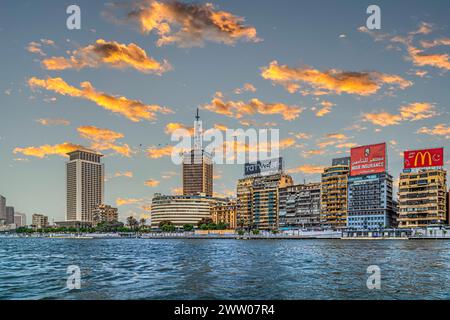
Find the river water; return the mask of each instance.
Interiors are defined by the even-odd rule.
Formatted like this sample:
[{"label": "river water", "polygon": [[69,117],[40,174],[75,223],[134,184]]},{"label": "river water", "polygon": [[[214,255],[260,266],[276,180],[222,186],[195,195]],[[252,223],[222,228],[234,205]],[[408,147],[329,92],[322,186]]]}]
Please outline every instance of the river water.
[{"label": "river water", "polygon": [[[89,240],[30,238],[0,238],[0,299],[450,299],[450,241],[380,240],[376,241],[356,240],[268,240],[108,239]],[[81,273],[81,290],[67,288],[67,268],[72,265],[78,266]],[[380,289],[369,290],[366,283],[371,274],[367,273],[367,268],[374,265],[380,268]]]}]

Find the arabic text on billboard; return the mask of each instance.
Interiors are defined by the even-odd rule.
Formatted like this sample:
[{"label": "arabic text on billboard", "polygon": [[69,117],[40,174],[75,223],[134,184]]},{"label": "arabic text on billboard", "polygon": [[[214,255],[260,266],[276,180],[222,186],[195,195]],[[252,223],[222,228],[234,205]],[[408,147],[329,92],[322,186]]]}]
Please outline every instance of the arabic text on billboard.
[{"label": "arabic text on billboard", "polygon": [[354,176],[360,175],[382,173],[386,171],[386,143],[380,143],[382,144],[371,145],[353,148],[351,150],[351,175]]},{"label": "arabic text on billboard", "polygon": [[404,151],[404,169],[408,169],[430,167],[440,167],[444,165],[444,148],[436,148],[434,149],[429,149],[409,151]]}]

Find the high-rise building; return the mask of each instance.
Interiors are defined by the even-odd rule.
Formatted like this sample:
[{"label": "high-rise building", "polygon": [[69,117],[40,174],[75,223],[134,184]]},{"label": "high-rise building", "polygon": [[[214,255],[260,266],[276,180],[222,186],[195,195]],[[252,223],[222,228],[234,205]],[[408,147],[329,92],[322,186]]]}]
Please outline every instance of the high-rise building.
[{"label": "high-rise building", "polygon": [[222,223],[227,224],[229,229],[236,229],[236,200],[231,199],[226,202],[219,202],[212,206],[211,212],[213,223],[217,224]]},{"label": "high-rise building", "polygon": [[321,183],[310,183],[283,187],[279,189],[279,228],[307,228],[309,229],[320,228],[321,187]]},{"label": "high-rise building", "polygon": [[18,227],[23,227],[27,225],[27,223],[26,214],[18,212],[15,212],[14,219],[14,224]]},{"label": "high-rise building", "polygon": [[40,214],[33,214],[32,217],[32,226],[35,228],[40,229],[48,227],[48,217],[44,215]]},{"label": "high-rise building", "polygon": [[347,224],[348,200],[347,190],[348,186],[348,179],[350,167],[350,157],[345,158],[333,159],[332,166],[324,169],[324,173],[322,175],[321,185],[322,189],[321,196],[321,224],[323,228],[332,229],[338,229],[345,228]]},{"label": "high-rise building", "polygon": [[393,199],[393,177],[386,172],[368,175],[350,176],[348,180],[348,216],[347,227],[353,229],[378,229],[395,227],[395,209]]},{"label": "high-rise building", "polygon": [[93,224],[96,225],[103,222],[109,222],[118,221],[119,217],[118,209],[113,207],[109,205],[102,204],[97,206],[96,206],[92,212],[93,220]]},{"label": "high-rise building", "polygon": [[84,149],[78,150],[68,153],[70,158],[66,165],[67,201],[66,221],[91,222],[93,210],[99,205],[104,203],[104,165],[100,162],[102,155],[93,151]]},{"label": "high-rise building", "polygon": [[194,133],[194,147],[190,152],[186,152],[183,156],[182,171],[183,169],[183,195],[198,195],[203,194],[212,197],[213,193],[213,165],[212,158],[202,147],[202,125],[197,108],[197,113],[195,118]]},{"label": "high-rise building", "polygon": [[398,194],[399,198],[399,206],[398,219],[400,228],[411,228],[426,227],[432,225],[442,225],[446,223],[447,219],[447,198],[446,171],[442,169],[422,169],[415,172],[405,172],[400,174],[399,186],[399,190]]},{"label": "high-rise building", "polygon": [[10,206],[6,206],[6,217],[5,224],[9,225],[10,224],[14,224],[14,211],[15,213],[14,207]]},{"label": "high-rise building", "polygon": [[186,224],[191,224],[195,226],[204,218],[212,218],[211,209],[219,203],[227,203],[229,199],[211,197],[204,195],[163,195],[156,193],[152,200],[150,216],[151,214],[151,229],[159,229],[159,224],[163,221],[169,221],[177,228],[181,228]]},{"label": "high-rise building", "polygon": [[6,222],[6,198],[1,195],[0,196],[0,225],[5,224]]},{"label": "high-rise building", "polygon": [[279,225],[279,213],[278,208],[279,192],[279,188],[285,187],[293,184],[292,177],[279,171],[278,173],[266,175],[259,175],[243,178],[238,181],[237,188],[237,223],[238,227],[253,228],[264,230],[269,230],[278,229]]}]

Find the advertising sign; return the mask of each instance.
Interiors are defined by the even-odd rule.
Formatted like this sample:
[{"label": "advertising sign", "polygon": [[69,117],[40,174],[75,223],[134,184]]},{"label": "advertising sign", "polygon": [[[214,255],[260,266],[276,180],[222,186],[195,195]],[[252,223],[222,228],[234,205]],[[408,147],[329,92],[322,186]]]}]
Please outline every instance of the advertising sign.
[{"label": "advertising sign", "polygon": [[276,173],[282,171],[282,157],[271,159],[260,161],[259,161],[252,163],[246,163],[245,166],[245,170],[244,175],[246,176],[251,175],[255,175],[259,174],[266,175],[272,173]]},{"label": "advertising sign", "polygon": [[386,143],[357,147],[351,149],[351,165],[350,163],[351,176],[363,175],[370,174],[382,173],[386,171]]},{"label": "advertising sign", "polygon": [[436,148],[434,149],[428,149],[409,151],[404,151],[404,168],[407,169],[419,168],[430,167],[439,167],[444,165],[444,148]]}]

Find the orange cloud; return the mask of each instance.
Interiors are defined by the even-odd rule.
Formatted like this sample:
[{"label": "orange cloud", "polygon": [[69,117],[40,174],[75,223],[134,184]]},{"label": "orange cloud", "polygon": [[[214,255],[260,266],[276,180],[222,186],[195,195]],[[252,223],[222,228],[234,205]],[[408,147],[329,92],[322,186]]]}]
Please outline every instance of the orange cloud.
[{"label": "orange cloud", "polygon": [[[181,47],[203,46],[204,41],[210,41],[232,45],[241,39],[254,42],[260,41],[254,27],[244,25],[244,18],[236,16],[228,12],[216,10],[213,4],[209,3],[204,4],[184,3],[176,0],[170,1],[142,0],[131,4],[131,9],[123,21],[137,23],[142,33],[154,33],[158,36],[157,45],[162,46],[170,44],[176,44]],[[123,6],[112,6],[113,9],[121,9]]]},{"label": "orange cloud", "polygon": [[53,40],[46,39],[42,39],[39,41],[33,41],[28,44],[27,49],[28,52],[41,55],[42,56],[46,56],[42,49],[43,45],[52,46],[56,45],[55,44]]},{"label": "orange cloud", "polygon": [[447,138],[445,139],[450,139],[450,127],[445,125],[446,124],[439,124],[431,128],[423,127],[418,130],[417,133],[431,135],[440,136],[444,136]]},{"label": "orange cloud", "polygon": [[179,129],[184,129],[190,132],[191,135],[193,135],[194,129],[193,127],[189,127],[184,125],[185,124],[177,123],[168,123],[165,128],[165,133],[167,134],[171,134],[175,131]]},{"label": "orange cloud", "polygon": [[129,205],[134,204],[138,204],[142,202],[143,200],[144,199],[127,198],[129,199],[121,198],[120,197],[116,199],[116,205],[119,206]]},{"label": "orange cloud", "polygon": [[56,126],[61,125],[66,126],[70,125],[70,121],[63,119],[41,119],[43,118],[35,120],[43,126]]},{"label": "orange cloud", "polygon": [[332,108],[335,104],[332,103],[328,101],[322,101],[321,104],[323,108],[319,109],[316,113],[317,118],[318,117],[322,117],[331,112]]},{"label": "orange cloud", "polygon": [[427,54],[423,53],[424,51],[409,45],[408,50],[409,57],[407,59],[411,60],[414,65],[419,66],[429,66],[446,70],[450,70],[450,56],[444,53],[442,54]]},{"label": "orange cloud", "polygon": [[438,39],[431,41],[421,41],[421,46],[428,49],[429,48],[431,48],[439,46],[450,46],[450,38],[440,38],[442,39]]},{"label": "orange cloud", "polygon": [[230,117],[241,119],[245,115],[249,115],[260,114],[267,115],[280,114],[284,120],[290,121],[298,118],[304,109],[294,105],[290,106],[282,103],[265,103],[255,98],[250,100],[249,102],[237,101],[225,101],[220,97],[216,95],[210,103],[202,106],[207,110]]},{"label": "orange cloud", "polygon": [[291,174],[295,173],[314,174],[318,174],[323,173],[324,167],[324,166],[313,165],[309,164],[306,164],[287,170],[287,173]]},{"label": "orange cloud", "polygon": [[32,89],[41,88],[58,93],[58,94],[85,99],[93,102],[111,112],[120,114],[132,121],[137,122],[144,120],[156,120],[156,113],[168,114],[174,112],[170,109],[156,105],[147,105],[137,100],[131,100],[121,96],[115,96],[97,91],[88,81],[80,83],[81,89],[69,85],[61,78],[49,78],[45,80],[33,77],[28,80],[29,85]]},{"label": "orange cloud", "polygon": [[122,177],[133,178],[133,172],[129,171],[124,171],[126,172],[116,172],[114,175],[114,177]]},{"label": "orange cloud", "polygon": [[245,83],[243,87],[241,88],[236,88],[234,91],[235,94],[241,94],[245,92],[256,92],[257,90],[255,86],[250,83]]},{"label": "orange cloud", "polygon": [[112,41],[107,41],[100,39],[93,44],[76,50],[72,52],[70,57],[66,58],[62,57],[53,57],[42,60],[42,65],[45,69],[50,70],[81,69],[86,68],[97,68],[103,65],[110,66],[114,68],[123,69],[129,67],[145,73],[154,73],[159,75],[171,69],[170,64],[165,60],[161,63],[148,56],[144,50],[137,45],[133,43],[127,45]]},{"label": "orange cloud", "polygon": [[[271,80],[274,84],[278,84],[283,86],[291,93],[297,92],[300,88],[300,84],[304,84],[312,88],[315,94],[327,94],[331,93],[340,94],[344,93],[364,96],[368,96],[377,93],[383,85],[397,86],[402,90],[412,85],[412,82],[406,80],[399,76],[395,75],[384,74],[379,72],[350,72],[333,69],[322,72],[322,71],[308,67],[292,68],[286,65],[279,65],[277,61],[272,61],[268,67],[264,67],[261,74],[264,79]],[[303,94],[309,94],[309,90],[304,90]]]},{"label": "orange cloud", "polygon": [[97,150],[101,151],[108,150],[112,150],[119,154],[124,155],[122,156],[130,157],[133,152],[130,147],[126,144],[120,145],[115,144],[116,140],[124,137],[123,133],[119,133],[108,129],[104,129],[93,126],[82,126],[77,129],[81,137],[87,139],[91,141],[91,148]]},{"label": "orange cloud", "polygon": [[376,125],[384,127],[389,126],[396,125],[404,121],[416,121],[431,118],[437,115],[435,108],[432,104],[424,102],[420,103],[414,103],[401,107],[398,114],[394,114],[382,111],[378,113],[367,113],[363,115],[363,120],[370,122]]},{"label": "orange cloud", "polygon": [[160,183],[161,182],[153,179],[148,179],[150,180],[147,180],[144,182],[145,186],[151,187],[155,187],[159,185]]},{"label": "orange cloud", "polygon": [[57,155],[66,157],[68,153],[74,151],[78,149],[87,149],[80,145],[73,144],[71,143],[65,142],[61,144],[51,145],[44,145],[36,147],[30,147],[22,148],[18,147],[13,150],[14,154],[20,153],[27,156],[31,156],[39,158],[44,158],[50,155]]},{"label": "orange cloud", "polygon": [[169,145],[163,147],[157,148],[159,147],[153,147],[147,150],[147,155],[148,157],[154,159],[158,159],[167,156],[171,156],[173,148],[173,146]]}]

